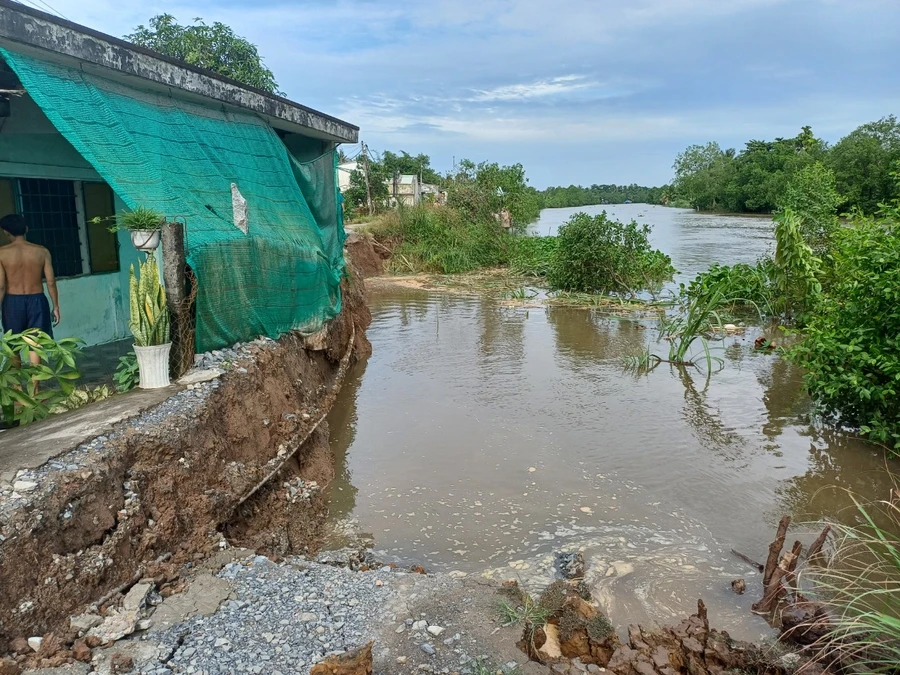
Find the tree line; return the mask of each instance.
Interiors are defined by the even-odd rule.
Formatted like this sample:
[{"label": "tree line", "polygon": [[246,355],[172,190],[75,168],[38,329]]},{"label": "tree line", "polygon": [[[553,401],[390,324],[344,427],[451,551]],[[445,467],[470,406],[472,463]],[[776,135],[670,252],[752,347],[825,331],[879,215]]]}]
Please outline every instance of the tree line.
[{"label": "tree line", "polygon": [[577,207],[581,206],[603,204],[621,204],[628,201],[636,203],[663,204],[668,202],[669,194],[668,186],[658,187],[647,187],[634,184],[626,185],[599,185],[595,184],[588,187],[572,185],[566,187],[560,186],[547,188],[540,193],[543,208]]},{"label": "tree line", "polygon": [[832,146],[814,135],[810,126],[804,126],[797,136],[770,141],[750,140],[742,150],[722,149],[717,142],[690,146],[676,157],[674,167],[673,197],[678,203],[702,210],[718,210],[753,213],[773,213],[782,208],[788,186],[799,173],[812,167],[833,173],[839,200],[837,208],[840,212],[859,211],[870,214],[897,195],[892,173],[900,170],[900,123],[893,114],[874,122],[863,124]]}]

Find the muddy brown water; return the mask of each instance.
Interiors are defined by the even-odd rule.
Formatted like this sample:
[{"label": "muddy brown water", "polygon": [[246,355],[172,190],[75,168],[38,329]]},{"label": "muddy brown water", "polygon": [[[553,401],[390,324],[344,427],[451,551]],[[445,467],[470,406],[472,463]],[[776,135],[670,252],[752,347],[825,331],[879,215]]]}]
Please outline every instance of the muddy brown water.
[{"label": "muddy brown water", "polygon": [[[766,624],[749,610],[761,593],[759,575],[729,552],[733,548],[762,560],[781,514],[808,523],[825,516],[852,522],[855,516],[846,488],[865,498],[885,498],[891,485],[883,454],[875,447],[815,422],[801,385],[801,372],[775,355],[753,352],[754,328],[720,344],[726,368],[710,377],[662,366],[645,377],[624,373],[621,357],[656,337],[653,322],[581,309],[502,307],[496,297],[462,296],[391,287],[371,294],[373,356],[353,371],[329,419],[338,476],[329,489],[334,546],[350,531],[368,533],[384,558],[418,562],[433,569],[520,579],[533,589],[553,578],[553,552],[582,550],[588,563],[588,580],[615,624],[685,616],[702,596],[716,625],[740,638],[755,639],[768,632]],[[654,243],[671,255],[682,281],[713,263],[752,262],[771,245],[772,225],[768,219],[696,214],[687,210],[631,205],[605,208],[617,218],[651,223]],[[534,230],[546,235],[579,209],[546,210]],[[749,589],[743,597],[731,593],[730,580],[745,577]]]}]

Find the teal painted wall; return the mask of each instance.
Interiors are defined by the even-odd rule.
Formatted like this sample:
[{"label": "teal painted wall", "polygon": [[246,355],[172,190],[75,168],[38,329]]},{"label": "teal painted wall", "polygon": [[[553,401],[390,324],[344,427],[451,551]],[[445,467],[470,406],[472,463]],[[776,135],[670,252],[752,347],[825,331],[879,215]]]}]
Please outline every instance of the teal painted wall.
[{"label": "teal painted wall", "polygon": [[[79,337],[89,345],[101,344],[129,337],[128,322],[128,265],[138,262],[139,252],[134,249],[128,232],[119,232],[117,236],[119,247],[120,271],[60,279],[58,285],[62,321],[55,331],[56,337]],[[0,140],[0,176],[99,181],[101,177],[56,130],[29,96],[11,98],[11,114],[4,125]],[[117,212],[124,209],[124,203],[116,196],[115,207]]]}]

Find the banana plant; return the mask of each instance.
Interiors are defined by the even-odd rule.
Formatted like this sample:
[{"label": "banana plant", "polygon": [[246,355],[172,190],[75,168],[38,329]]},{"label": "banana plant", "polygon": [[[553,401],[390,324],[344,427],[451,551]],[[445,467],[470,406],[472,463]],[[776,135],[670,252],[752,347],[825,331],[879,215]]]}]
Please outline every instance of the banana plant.
[{"label": "banana plant", "polygon": [[139,277],[135,274],[134,264],[130,266],[129,288],[130,292],[130,318],[129,327],[135,339],[135,345],[141,347],[156,346],[166,344],[170,341],[170,318],[164,289],[160,282],[158,268],[155,258],[152,254],[147,256],[146,261],[140,264]]}]

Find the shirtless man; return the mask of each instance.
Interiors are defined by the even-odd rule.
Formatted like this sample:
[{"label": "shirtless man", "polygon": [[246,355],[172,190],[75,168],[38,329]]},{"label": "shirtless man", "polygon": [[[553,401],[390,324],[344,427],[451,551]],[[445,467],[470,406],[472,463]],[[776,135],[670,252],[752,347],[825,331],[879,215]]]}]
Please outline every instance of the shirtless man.
[{"label": "shirtless man", "polygon": [[[58,294],[50,253],[47,249],[26,241],[27,226],[21,215],[11,214],[0,219],[0,226],[10,239],[10,243],[0,248],[0,311],[4,331],[20,333],[33,328],[39,329],[52,337],[52,326],[60,322]],[[51,309],[43,290],[44,279],[53,303],[51,325]],[[40,362],[38,354],[32,351],[29,355],[31,362],[36,364]]]}]

